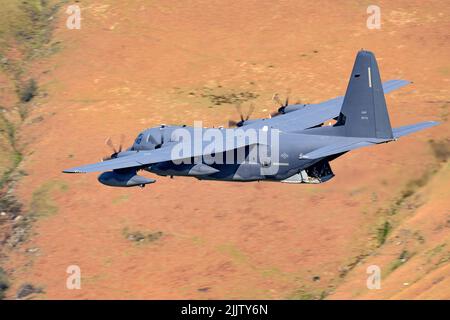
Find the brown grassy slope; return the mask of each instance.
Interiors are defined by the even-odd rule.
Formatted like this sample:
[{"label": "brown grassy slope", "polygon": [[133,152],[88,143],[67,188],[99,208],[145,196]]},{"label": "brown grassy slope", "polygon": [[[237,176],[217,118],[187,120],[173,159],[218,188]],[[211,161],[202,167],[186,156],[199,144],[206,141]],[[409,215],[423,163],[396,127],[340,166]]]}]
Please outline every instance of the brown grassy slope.
[{"label": "brown grassy slope", "polygon": [[[43,286],[47,298],[316,298],[331,293],[341,281],[342,270],[363,252],[369,252],[376,244],[376,230],[385,220],[384,213],[412,177],[419,176],[436,162],[429,148],[428,139],[441,140],[448,135],[448,123],[390,144],[353,152],[333,162],[336,178],[320,186],[298,186],[264,183],[235,184],[159,178],[157,183],[145,189],[110,189],[97,184],[95,175],[61,175],[61,169],[98,160],[108,151],[103,144],[104,138],[126,132],[129,142],[143,128],[164,123],[188,123],[202,119],[206,125],[220,125],[235,114],[231,104],[215,106],[200,94],[207,92],[222,95],[237,92],[257,93],[255,116],[265,116],[273,107],[270,101],[273,92],[293,88],[292,99],[307,102],[317,102],[343,94],[356,52],[363,47],[374,51],[378,57],[383,79],[402,78],[414,80],[414,85],[390,95],[388,101],[392,122],[396,126],[427,120],[444,120],[450,98],[448,88],[448,24],[449,8],[440,2],[422,8],[419,1],[382,2],[383,28],[378,31],[365,28],[366,5],[350,1],[341,3],[292,1],[275,4],[271,1],[247,1],[230,5],[217,1],[197,1],[190,5],[177,2],[136,0],[125,3],[106,1],[102,5],[81,1],[83,19],[81,31],[66,30],[62,14],[56,36],[65,50],[41,65],[43,85],[49,95],[32,115],[45,118],[38,124],[29,123],[22,136],[29,146],[25,168],[29,174],[21,183],[18,192],[25,203],[46,214],[35,225],[35,234],[23,248],[40,248],[37,254],[11,254],[9,266],[14,282],[10,295],[25,281]],[[82,291],[65,290],[66,268],[72,264],[80,265],[83,274]],[[155,242],[136,244],[126,238],[128,230],[147,232],[161,231],[165,235]]]},{"label": "brown grassy slope", "polygon": [[[426,187],[418,191],[414,199],[408,204],[413,207],[415,203],[424,202],[419,208],[408,212],[408,205],[399,214],[404,214],[404,218],[388,238],[386,243],[352,272],[338,288],[336,293],[332,297],[337,298],[386,299],[450,299],[449,284],[450,237],[449,233],[450,223],[450,211],[448,207],[450,192],[448,185],[450,177],[450,165],[446,162]],[[367,275],[365,271],[369,265],[378,265],[382,272],[381,290],[368,290],[365,286]]]}]

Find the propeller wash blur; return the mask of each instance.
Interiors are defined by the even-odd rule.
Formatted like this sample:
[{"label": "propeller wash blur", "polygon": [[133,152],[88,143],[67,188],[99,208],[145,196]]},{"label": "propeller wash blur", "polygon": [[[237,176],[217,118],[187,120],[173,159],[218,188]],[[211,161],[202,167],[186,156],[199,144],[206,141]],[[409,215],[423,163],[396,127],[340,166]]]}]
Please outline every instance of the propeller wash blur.
[{"label": "propeller wash blur", "polygon": [[[278,181],[288,183],[323,183],[334,176],[329,163],[338,157],[354,149],[394,141],[400,137],[438,124],[437,122],[429,121],[392,129],[387,109],[384,95],[410,83],[404,80],[392,80],[382,83],[377,63],[374,54],[368,51],[360,51],[357,55],[345,95],[317,104],[289,104],[288,98],[283,104],[276,95],[273,99],[279,101],[280,107],[271,118],[249,120],[253,106],[245,117],[238,106],[241,121],[228,123],[238,128],[202,128],[200,122],[193,127],[183,126],[161,126],[145,130],[139,134],[131,147],[123,152],[121,146],[116,150],[110,139],[106,140],[114,152],[102,162],[72,168],[62,171],[66,173],[83,173],[103,171],[97,179],[105,185],[119,187],[144,186],[157,180],[137,175],[138,171],[143,170],[163,176],[185,176],[208,180],[235,181]],[[337,120],[333,126],[323,126],[324,122],[333,119]]]}]

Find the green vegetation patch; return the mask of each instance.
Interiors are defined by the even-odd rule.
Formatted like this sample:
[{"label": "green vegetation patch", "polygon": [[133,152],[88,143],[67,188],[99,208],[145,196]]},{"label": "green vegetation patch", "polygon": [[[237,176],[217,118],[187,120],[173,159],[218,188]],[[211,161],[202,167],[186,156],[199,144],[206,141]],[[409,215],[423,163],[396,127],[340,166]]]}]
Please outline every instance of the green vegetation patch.
[{"label": "green vegetation patch", "polygon": [[124,234],[125,238],[131,241],[139,243],[149,243],[154,242],[158,240],[162,237],[163,237],[164,233],[160,231],[150,232],[142,231],[136,230],[138,231],[133,231],[129,230],[126,226],[123,231],[123,236]]},{"label": "green vegetation patch", "polygon": [[25,58],[29,58],[38,56],[42,53],[40,49],[51,41],[53,18],[59,8],[65,1],[47,0],[9,0],[3,2],[0,11],[0,50],[8,48],[12,43],[19,44],[25,53]]},{"label": "green vegetation patch", "polygon": [[308,291],[304,288],[300,288],[287,297],[287,299],[292,300],[324,300],[329,294],[329,292],[325,290],[321,291]]},{"label": "green vegetation patch", "polygon": [[16,93],[18,100],[17,104],[5,106],[0,106],[0,155],[2,159],[0,163],[0,188],[10,181],[10,177],[15,171],[22,159],[22,154],[17,143],[16,132],[29,112],[29,103],[38,93],[38,85],[37,80],[31,77],[27,72],[30,61],[34,58],[47,55],[54,51],[54,44],[50,43],[53,29],[53,18],[59,8],[65,1],[57,0],[9,0],[1,2],[0,11],[0,72],[9,79],[8,83]]},{"label": "green vegetation patch", "polygon": [[36,190],[33,192],[30,207],[30,214],[34,217],[38,218],[45,217],[50,217],[58,212],[58,208],[54,201],[52,196],[53,192],[64,192],[68,190],[67,184],[61,181],[48,181],[42,185]]},{"label": "green vegetation patch", "polygon": [[222,244],[224,245],[219,245],[218,248],[219,251],[228,255],[233,259],[233,261],[240,263],[246,263],[248,259],[246,255],[238,249],[235,245],[231,244]]},{"label": "green vegetation patch", "polygon": [[390,263],[385,274],[384,273],[384,277],[391,273],[407,262],[407,261],[411,259],[411,258],[414,254],[405,249],[400,254],[395,260]]},{"label": "green vegetation patch", "polygon": [[440,265],[448,263],[450,260],[450,250],[446,249],[448,244],[444,243],[439,245],[438,245],[432,249],[427,252],[428,259],[428,263],[432,263],[436,266],[440,266]]},{"label": "green vegetation patch", "polygon": [[12,174],[18,166],[22,160],[22,156],[21,152],[17,149],[16,144],[16,127],[6,116],[5,109],[0,106],[0,139],[1,137],[0,153],[2,160],[0,163],[0,189],[10,180],[11,173]]},{"label": "green vegetation patch", "polygon": [[[1,2],[0,9],[0,71],[2,79],[6,79],[7,92],[15,92],[17,97],[10,105],[0,105],[0,191],[0,211],[5,213],[11,219],[7,220],[13,223],[11,234],[6,237],[6,245],[14,247],[25,239],[30,228],[30,223],[35,216],[46,216],[58,212],[50,193],[55,190],[65,191],[68,187],[62,182],[50,182],[43,185],[33,193],[30,214],[22,216],[21,204],[14,197],[11,191],[13,184],[24,172],[18,169],[23,157],[17,137],[17,132],[28,114],[31,100],[38,94],[38,83],[28,72],[29,63],[34,58],[54,53],[58,43],[51,43],[51,36],[53,29],[53,16],[65,1],[55,0],[6,0]],[[0,299],[4,298],[5,292],[10,286],[5,272],[0,266]],[[22,287],[19,295],[24,296],[40,290],[30,285]]]},{"label": "green vegetation patch", "polygon": [[5,295],[5,293],[8,289],[10,285],[5,271],[0,267],[0,300],[4,299]]},{"label": "green vegetation patch", "polygon": [[125,195],[121,195],[117,197],[112,200],[112,204],[117,205],[128,201],[129,199],[129,195],[127,194],[123,194]]},{"label": "green vegetation patch", "polygon": [[437,160],[443,162],[447,161],[450,157],[450,140],[448,139],[437,141],[431,139],[430,138],[429,143],[434,155]]},{"label": "green vegetation patch", "polygon": [[[417,190],[421,188],[427,184],[433,176],[439,169],[435,166],[428,169],[418,178],[410,180],[402,191],[400,195],[388,211],[389,216],[396,215],[408,199],[409,200],[417,191]],[[421,205],[416,203],[415,208]]]},{"label": "green vegetation patch", "polygon": [[377,230],[377,236],[378,244],[379,246],[383,245],[386,241],[386,240],[392,229],[392,226],[390,222],[386,220]]},{"label": "green vegetation patch", "polygon": [[32,78],[27,81],[18,88],[17,89],[17,93],[19,97],[21,102],[25,103],[30,101],[36,96],[38,89],[37,83],[35,79]]},{"label": "green vegetation patch", "polygon": [[14,218],[20,215],[22,211],[22,206],[17,200],[11,193],[6,193],[0,192],[0,212],[5,212],[10,218]]}]

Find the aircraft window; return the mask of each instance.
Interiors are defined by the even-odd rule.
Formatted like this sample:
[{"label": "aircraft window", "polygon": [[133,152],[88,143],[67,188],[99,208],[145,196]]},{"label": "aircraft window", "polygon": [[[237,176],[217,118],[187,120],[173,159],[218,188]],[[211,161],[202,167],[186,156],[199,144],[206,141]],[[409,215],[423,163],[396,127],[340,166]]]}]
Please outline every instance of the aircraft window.
[{"label": "aircraft window", "polygon": [[142,134],[139,134],[135,141],[136,144],[140,144],[142,140],[143,136]]},{"label": "aircraft window", "polygon": [[147,138],[147,142],[148,142],[152,144],[158,144],[155,140],[155,139],[150,133]]}]

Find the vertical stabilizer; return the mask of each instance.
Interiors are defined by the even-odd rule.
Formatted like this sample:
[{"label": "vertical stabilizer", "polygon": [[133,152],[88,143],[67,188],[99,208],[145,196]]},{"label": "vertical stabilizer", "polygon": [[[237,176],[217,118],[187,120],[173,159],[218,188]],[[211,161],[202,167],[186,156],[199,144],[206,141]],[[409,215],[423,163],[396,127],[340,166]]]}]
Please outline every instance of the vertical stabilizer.
[{"label": "vertical stabilizer", "polygon": [[344,99],[340,115],[336,126],[344,125],[345,136],[358,137],[368,137],[386,139],[392,139],[393,135],[385,100],[383,88],[377,63],[374,54],[368,51],[360,51],[357,55]]}]

